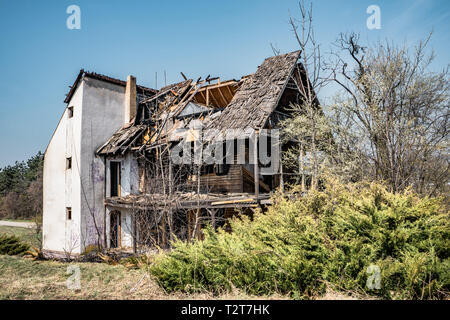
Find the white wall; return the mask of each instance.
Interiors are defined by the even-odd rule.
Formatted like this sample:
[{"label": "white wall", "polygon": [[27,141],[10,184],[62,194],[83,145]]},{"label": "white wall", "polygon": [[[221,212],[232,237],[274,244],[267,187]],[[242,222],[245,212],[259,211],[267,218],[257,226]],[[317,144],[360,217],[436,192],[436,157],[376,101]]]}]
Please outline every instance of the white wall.
[{"label": "white wall", "polygon": [[[73,107],[73,117],[69,119],[67,107],[65,110],[46,150],[44,160],[43,193],[43,249],[53,251],[63,252],[80,253],[80,199],[78,196],[80,188],[78,171],[75,166],[80,160],[79,154],[73,151],[80,149],[81,117],[83,90],[83,83],[81,83],[68,105]],[[66,207],[72,207],[72,220],[68,221],[66,218]],[[72,157],[72,169],[66,170],[66,158]]]},{"label": "white wall", "polygon": [[131,210],[126,209],[128,210],[121,210],[121,247],[126,248],[131,248],[133,245],[132,219],[132,215]]},{"label": "white wall", "polygon": [[[45,250],[57,251],[61,252],[67,250],[73,253],[82,253],[87,246],[98,242],[97,230],[104,236],[104,220],[106,213],[103,202],[105,193],[105,166],[102,158],[95,156],[95,151],[102,145],[123,125],[125,102],[125,87],[85,77],[80,83],[68,105],[74,107],[74,113],[73,118],[68,118],[66,109],[50,142],[45,154],[44,167],[44,194],[43,209],[44,213],[43,232],[43,245]],[[65,170],[66,160],[68,156],[72,156],[72,170]],[[72,207],[72,221],[66,221],[66,207]],[[104,239],[99,239],[102,244]]]},{"label": "white wall", "polygon": [[102,243],[105,232],[104,227],[105,210],[103,201],[105,193],[105,168],[103,159],[95,156],[95,151],[109,139],[123,124],[125,104],[125,88],[120,86],[89,78],[84,79],[85,87],[83,94],[83,100],[82,135],[80,154],[81,154],[81,180],[83,188],[81,190],[81,228],[82,236],[84,240],[83,247],[97,243],[99,232],[101,237],[100,242]]}]

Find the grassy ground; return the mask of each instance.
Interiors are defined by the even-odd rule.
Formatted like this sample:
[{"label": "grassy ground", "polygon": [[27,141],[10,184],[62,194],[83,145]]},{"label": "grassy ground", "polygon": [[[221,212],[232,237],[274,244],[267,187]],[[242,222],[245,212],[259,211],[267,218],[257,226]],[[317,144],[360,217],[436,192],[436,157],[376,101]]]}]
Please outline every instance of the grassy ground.
[{"label": "grassy ground", "polygon": [[5,218],[0,220],[4,221],[19,222],[30,222],[32,223],[36,221],[33,219],[15,219]]},{"label": "grassy ground", "polygon": [[23,241],[33,246],[40,247],[41,240],[42,236],[41,233],[37,234],[34,228],[10,227],[12,226],[0,226],[0,234],[14,235],[18,237]]},{"label": "grassy ground", "polygon": [[[34,261],[23,257],[0,255],[0,299],[133,299],[232,299],[287,299],[281,296],[261,297],[249,296],[237,291],[232,293],[220,295],[215,297],[209,293],[189,295],[183,294],[167,294],[157,284],[151,276],[143,270],[129,269],[121,265],[110,265],[99,263],[66,263],[55,261]],[[72,274],[67,272],[69,266],[74,265],[80,267],[80,279],[81,289],[77,290],[68,289],[65,282]]]},{"label": "grassy ground", "polygon": [[[78,262],[68,263],[56,261],[35,261],[29,258],[14,256],[0,255],[0,299],[127,299],[258,299],[262,297],[253,297],[237,291],[215,297],[211,294],[206,292],[201,294],[190,295],[182,294],[166,294],[163,290],[149,274],[143,270],[129,269],[121,265],[110,265],[103,263],[82,263]],[[15,235],[23,241],[35,246],[39,246],[41,235],[28,228],[0,226],[0,234]],[[66,281],[74,273],[66,273],[71,264],[80,267],[80,278],[81,290],[67,289]],[[282,299],[287,297],[275,296],[265,298],[272,299]]]},{"label": "grassy ground", "polygon": [[[139,269],[129,269],[121,265],[110,265],[103,263],[87,263],[76,262],[68,263],[56,261],[35,261],[29,258],[14,256],[0,255],[0,300],[9,299],[146,299],[150,300],[165,299],[224,299],[228,300],[239,299],[247,300],[254,299],[288,299],[288,296],[275,295],[264,297],[251,296],[237,290],[215,296],[208,292],[190,295],[181,293],[167,294],[146,271]],[[16,235],[24,241],[35,246],[39,246],[41,235],[37,235],[34,230],[25,228],[0,226],[0,234]],[[67,289],[66,281],[74,273],[68,273],[68,267],[74,265],[80,267],[80,279],[81,289],[77,290]],[[319,299],[347,299],[351,297],[335,292],[328,292]]]}]

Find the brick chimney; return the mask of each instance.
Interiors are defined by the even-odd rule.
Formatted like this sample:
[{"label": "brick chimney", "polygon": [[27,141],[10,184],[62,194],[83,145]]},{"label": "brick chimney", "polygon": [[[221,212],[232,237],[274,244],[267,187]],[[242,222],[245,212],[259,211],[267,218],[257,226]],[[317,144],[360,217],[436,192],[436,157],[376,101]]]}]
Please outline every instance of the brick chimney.
[{"label": "brick chimney", "polygon": [[136,79],[134,76],[128,75],[127,79],[125,95],[125,120],[124,118],[125,123],[129,123],[135,116],[137,111],[136,100]]}]

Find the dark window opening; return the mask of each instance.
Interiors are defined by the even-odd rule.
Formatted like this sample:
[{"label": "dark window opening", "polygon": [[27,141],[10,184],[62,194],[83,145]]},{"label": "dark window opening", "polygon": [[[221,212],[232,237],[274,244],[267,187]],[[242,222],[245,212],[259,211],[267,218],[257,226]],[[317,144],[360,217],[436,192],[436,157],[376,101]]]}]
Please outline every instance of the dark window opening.
[{"label": "dark window opening", "polygon": [[72,167],[72,158],[70,157],[68,158],[66,158],[66,169],[71,169]]},{"label": "dark window opening", "polygon": [[116,248],[120,247],[121,243],[121,219],[120,212],[116,211],[112,212],[111,211],[110,220],[110,247],[112,248]]},{"label": "dark window opening", "polygon": [[72,218],[72,211],[71,207],[67,207],[66,210],[66,216],[67,220],[71,220]]},{"label": "dark window opening", "polygon": [[110,195],[111,197],[120,196],[120,162],[112,161],[110,163],[110,174],[111,178],[110,189]]},{"label": "dark window opening", "polygon": [[68,108],[68,118],[72,118],[73,116],[73,106],[69,107]]}]

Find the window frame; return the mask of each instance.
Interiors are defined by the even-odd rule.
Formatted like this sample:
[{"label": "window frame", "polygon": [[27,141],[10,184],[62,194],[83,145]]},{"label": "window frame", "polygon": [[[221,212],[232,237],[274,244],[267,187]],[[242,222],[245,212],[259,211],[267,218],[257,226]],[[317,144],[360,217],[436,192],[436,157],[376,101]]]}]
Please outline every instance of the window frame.
[{"label": "window frame", "polygon": [[72,207],[66,207],[66,220],[72,220]]},{"label": "window frame", "polygon": [[66,157],[66,170],[68,170],[72,169],[72,157]]}]

